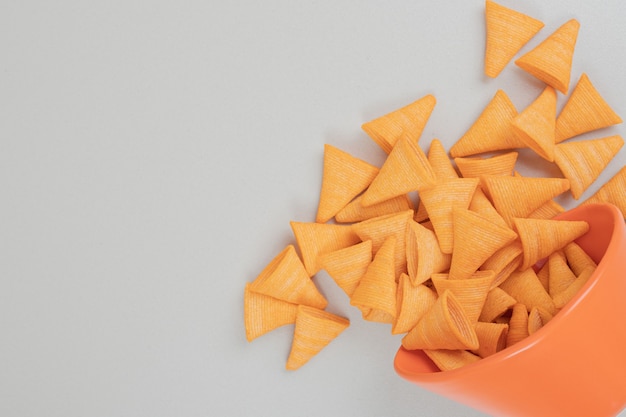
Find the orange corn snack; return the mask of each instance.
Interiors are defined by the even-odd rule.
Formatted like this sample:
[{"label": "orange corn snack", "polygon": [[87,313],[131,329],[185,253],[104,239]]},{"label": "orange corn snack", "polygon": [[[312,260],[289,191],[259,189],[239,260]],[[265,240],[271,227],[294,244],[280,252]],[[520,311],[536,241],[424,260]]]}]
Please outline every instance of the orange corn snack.
[{"label": "orange corn snack", "polygon": [[505,176],[482,176],[481,181],[490,196],[494,206],[500,215],[504,218],[508,225],[512,226],[512,219],[515,217],[526,217],[531,213],[556,196],[561,194],[569,189],[569,180],[560,178],[544,178]]},{"label": "orange corn snack", "polygon": [[392,327],[392,334],[399,334],[406,333],[412,329],[429,309],[433,306],[437,298],[437,293],[427,286],[422,284],[414,286],[407,274],[402,274],[399,280],[397,292],[397,303],[398,313]]},{"label": "orange corn snack", "polygon": [[421,190],[420,197],[433,224],[442,253],[451,253],[453,248],[453,229],[452,212],[454,208],[468,208],[475,190],[478,185],[478,179],[468,179],[461,178],[457,179],[442,180],[435,185]]},{"label": "orange corn snack", "polygon": [[528,327],[528,312],[525,305],[518,303],[513,306],[511,317],[509,321],[509,327],[507,335],[506,346],[508,347],[524,339],[529,336]]},{"label": "orange corn snack", "polygon": [[394,256],[396,241],[395,236],[390,236],[385,241],[374,257],[353,293],[351,299],[350,304],[359,308],[365,320],[374,321],[392,324],[396,317],[397,312],[396,297],[397,285],[395,275]]},{"label": "orange corn snack", "polygon": [[483,308],[479,317],[479,322],[493,322],[504,314],[518,302],[505,291],[499,287],[493,287],[488,293]]},{"label": "orange corn snack", "polygon": [[325,311],[305,306],[298,306],[291,349],[287,360],[286,367],[287,370],[296,370],[308,362],[311,358],[317,354],[349,326],[349,320]]},{"label": "orange corn snack", "polygon": [[507,223],[501,215],[500,215],[491,202],[487,197],[481,187],[477,187],[470,203],[469,209],[475,212],[488,219],[493,223],[504,227],[508,227]]},{"label": "orange corn snack", "polygon": [[323,255],[320,260],[322,268],[327,271],[328,274],[347,295],[351,297],[372,260],[372,244],[371,239],[348,247],[337,250]]},{"label": "orange corn snack", "polygon": [[584,285],[593,273],[595,271],[595,267],[589,266],[566,288],[562,291],[553,296],[553,302],[557,308],[561,308],[565,306],[580,290]]},{"label": "orange corn snack", "polygon": [[358,222],[385,215],[413,209],[413,204],[407,195],[401,195],[367,207],[362,205],[362,194],[349,203],[335,215],[335,220],[340,223],[347,223]]},{"label": "orange corn snack", "polygon": [[421,223],[425,222],[429,220],[429,215],[425,207],[421,201],[421,199],[418,204],[417,210],[415,210],[414,217],[414,221]]},{"label": "orange corn snack", "polygon": [[410,104],[371,121],[364,123],[362,128],[385,152],[389,154],[399,138],[405,136],[416,145],[426,124],[436,104],[435,96],[427,95]]},{"label": "orange corn snack", "polygon": [[456,299],[462,306],[468,319],[472,324],[477,322],[485,302],[495,276],[492,271],[480,271],[465,279],[454,279],[448,274],[433,274],[431,278],[439,296],[449,290],[454,295]]},{"label": "orange corn snack", "polygon": [[539,96],[523,111],[512,120],[512,127],[516,137],[543,158],[549,161],[554,161],[555,134],[556,110],[556,93],[553,87],[547,86]]},{"label": "orange corn snack", "polygon": [[480,266],[479,270],[492,271],[496,274],[492,286],[493,288],[505,280],[508,276],[520,266],[522,261],[522,247],[519,240],[516,240],[498,250],[491,256]]},{"label": "orange corn snack", "polygon": [[318,258],[323,254],[356,244],[361,241],[352,228],[352,226],[346,225],[324,224],[309,222],[301,222],[291,221],[290,225],[301,253],[302,259],[307,272],[311,277],[322,268]]},{"label": "orange corn snack", "polygon": [[564,94],[568,93],[573,56],[580,25],[576,19],[571,19],[560,27],[536,47],[515,61],[515,64],[543,82]]},{"label": "orange corn snack", "polygon": [[530,335],[534,333],[545,325],[552,317],[552,315],[546,311],[538,307],[533,307],[528,315],[528,334]]},{"label": "orange corn snack", "polygon": [[522,13],[500,5],[490,0],[487,0],[485,9],[486,25],[486,34],[485,71],[486,75],[493,78],[497,77],[500,73],[526,43],[540,31],[544,26],[543,22]]},{"label": "orange corn snack", "polygon": [[362,204],[368,206],[382,202],[409,192],[418,190],[435,183],[435,175],[425,154],[417,144],[412,143],[410,137],[406,136],[399,139],[391,151],[384,163],[379,172],[363,195]]},{"label": "orange corn snack", "polygon": [[246,337],[249,342],[283,325],[295,323],[297,307],[297,305],[259,293],[253,292],[250,288],[251,284],[247,282],[244,292],[244,321]]},{"label": "orange corn snack", "polygon": [[522,271],[513,272],[505,281],[500,284],[500,288],[516,299],[517,302],[525,305],[528,311],[535,307],[540,307],[551,314],[555,314],[556,310],[551,298],[539,280],[536,274],[531,267]]},{"label": "orange corn snack", "polygon": [[554,200],[549,200],[538,208],[526,216],[530,218],[543,219],[551,219],[557,215],[565,211],[564,207],[563,207]]},{"label": "orange corn snack", "polygon": [[549,262],[545,262],[541,267],[536,273],[537,276],[540,282],[546,291],[549,293]]},{"label": "orange corn snack", "polygon": [[570,284],[576,280],[576,276],[568,265],[564,253],[560,251],[556,251],[548,257],[548,268],[549,272],[548,283],[548,293],[553,297],[567,288]]},{"label": "orange corn snack", "polygon": [[498,352],[506,347],[506,343],[509,325],[505,323],[496,323],[476,322],[475,329],[479,342],[479,348],[472,352],[483,358],[490,356],[493,354]]},{"label": "orange corn snack", "polygon": [[488,219],[470,210],[457,208],[453,210],[453,249],[450,270],[450,276],[454,279],[461,279],[468,278],[490,257],[498,250],[513,242],[518,236],[513,230],[493,223]]},{"label": "orange corn snack", "polygon": [[626,193],[623,191],[626,190],[626,166],[623,166],[610,180],[600,187],[596,193],[582,203],[582,204],[593,203],[600,203],[604,202],[613,204],[619,208],[626,219]]},{"label": "orange corn snack", "polygon": [[454,160],[459,170],[464,178],[475,177],[479,177],[483,175],[512,175],[518,155],[518,152],[509,152],[487,158],[473,157],[463,157],[455,158]]},{"label": "orange corn snack", "polygon": [[433,273],[439,273],[449,269],[451,261],[451,255],[443,253],[440,248],[436,235],[433,231],[414,221],[410,221],[407,228],[406,245],[407,268],[411,283],[415,286],[427,281]]},{"label": "orange corn snack", "polygon": [[444,291],[433,305],[412,330],[403,337],[402,345],[407,349],[478,349],[478,340],[472,323],[468,318],[462,306],[450,291]]},{"label": "orange corn snack", "polygon": [[305,268],[297,254],[293,245],[288,245],[270,262],[250,285],[250,290],[259,293],[292,303],[297,304],[303,304],[322,309],[326,307],[327,301],[318,290],[314,283],[306,272]]},{"label": "orange corn snack", "polygon": [[575,221],[553,220],[514,218],[514,224],[522,243],[523,251],[523,261],[520,269],[524,270],[535,264],[538,261],[548,256],[555,251],[562,248],[587,232],[589,228],[588,223],[583,221]]},{"label": "orange corn snack", "polygon": [[606,102],[596,89],[589,79],[588,74],[583,73],[556,120],[556,125],[555,142],[559,143],[569,138],[588,132],[617,124],[622,123],[622,119],[615,112]]},{"label": "orange corn snack", "polygon": [[563,252],[564,252],[569,266],[576,276],[579,276],[586,268],[590,266],[595,268],[597,265],[589,255],[575,242],[571,242],[564,247]]},{"label": "orange corn snack", "polygon": [[610,136],[598,139],[571,141],[557,145],[555,149],[555,162],[563,174],[570,182],[570,190],[574,199],[579,199],[586,189],[597,179],[600,174],[623,146],[624,142],[621,136],[617,135]]},{"label": "orange corn snack", "polygon": [[487,152],[525,147],[525,144],[517,139],[512,133],[511,126],[511,122],[518,114],[515,107],[506,93],[502,90],[498,90],[479,116],[472,125],[465,133],[450,149],[450,155],[454,158],[467,156]]},{"label": "orange corn snack", "polygon": [[371,182],[378,173],[378,168],[347,153],[329,144],[324,144],[324,157],[322,183],[316,221],[323,224],[332,218],[346,205],[355,197],[368,187]]},{"label": "orange corn snack", "polygon": [[451,179],[458,178],[459,176],[452,164],[440,140],[438,139],[432,139],[427,156],[427,158],[437,179]]},{"label": "orange corn snack", "polygon": [[423,351],[441,371],[447,371],[463,367],[464,366],[479,361],[480,357],[466,350],[455,350],[441,349],[435,350],[427,349]]}]

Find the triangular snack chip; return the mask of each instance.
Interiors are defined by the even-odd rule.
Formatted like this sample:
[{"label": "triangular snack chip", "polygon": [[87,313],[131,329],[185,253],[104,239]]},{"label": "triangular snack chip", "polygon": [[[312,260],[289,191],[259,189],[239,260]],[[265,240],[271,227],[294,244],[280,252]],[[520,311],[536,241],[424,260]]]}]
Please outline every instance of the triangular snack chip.
[{"label": "triangular snack chip", "polygon": [[390,153],[398,139],[405,136],[416,145],[436,103],[435,96],[427,95],[412,103],[373,120],[363,124],[362,128],[386,153]]},{"label": "triangular snack chip", "polygon": [[507,223],[497,211],[491,202],[487,197],[481,187],[477,187],[470,203],[469,209],[490,220],[492,223],[500,225],[504,227],[508,227]]},{"label": "triangular snack chip", "polygon": [[517,217],[526,217],[531,213],[553,198],[569,189],[569,180],[561,178],[528,177],[508,176],[482,176],[481,181],[489,195],[494,206],[500,215],[504,218],[508,225],[512,226],[512,218]]},{"label": "triangular snack chip", "polygon": [[379,170],[374,166],[353,156],[348,153],[328,144],[324,144],[324,151],[323,174],[318,208],[316,217],[316,221],[323,224],[329,220],[356,196],[366,189],[377,174]]},{"label": "triangular snack chip", "polygon": [[509,322],[509,329],[507,335],[506,347],[508,347],[524,339],[529,336],[528,327],[528,314],[529,314],[525,305],[517,302],[512,308],[512,313]]},{"label": "triangular snack chip", "polygon": [[463,307],[450,291],[444,291],[433,305],[412,330],[403,337],[402,342],[403,347],[409,350],[420,349],[478,349],[478,340],[472,323],[467,316]]},{"label": "triangular snack chip", "polygon": [[493,288],[502,282],[514,271],[521,265],[522,259],[522,247],[519,240],[515,240],[515,241],[498,250],[482,264],[479,270],[492,271],[496,274],[492,286]]},{"label": "triangular snack chip", "polygon": [[518,152],[509,152],[485,158],[477,157],[460,157],[454,159],[456,165],[464,178],[477,177],[484,175],[512,175],[518,156]]},{"label": "triangular snack chip", "polygon": [[580,25],[576,19],[571,19],[565,23],[536,47],[515,61],[516,65],[540,80],[564,94],[568,93],[573,56]]},{"label": "triangular snack chip", "polygon": [[565,306],[580,290],[588,280],[591,276],[595,270],[595,267],[589,266],[566,288],[562,291],[555,295],[553,298],[554,303],[557,308],[561,308]]},{"label": "triangular snack chip", "polygon": [[392,324],[396,317],[397,312],[396,299],[397,284],[395,278],[394,253],[396,244],[394,236],[389,236],[374,257],[360,281],[351,298],[350,304],[360,309],[365,320],[382,322]]},{"label": "triangular snack chip", "polygon": [[576,276],[567,263],[566,257],[563,252],[557,251],[548,256],[548,262],[549,273],[548,284],[548,293],[553,297],[567,288],[570,284],[576,280]]},{"label": "triangular snack chip", "polygon": [[622,123],[622,119],[615,112],[606,102],[590,81],[588,75],[583,73],[557,118],[556,125],[555,142],[559,143],[569,138],[588,132],[617,124]]},{"label": "triangular snack chip", "polygon": [[439,296],[446,291],[450,291],[454,295],[456,299],[463,307],[466,313],[468,320],[473,323],[477,322],[484,305],[488,293],[495,277],[493,271],[480,271],[465,279],[453,279],[453,277],[447,274],[433,274],[431,278]]},{"label": "triangular snack chip", "polygon": [[437,179],[451,179],[458,178],[459,176],[452,164],[444,147],[439,139],[432,139],[427,156],[429,162]]},{"label": "triangular snack chip", "polygon": [[528,315],[528,330],[529,336],[544,326],[551,319],[553,315],[549,313],[541,308],[537,307],[533,307],[530,311]]},{"label": "triangular snack chip", "polygon": [[564,212],[565,208],[555,201],[553,200],[549,200],[531,213],[527,215],[528,218],[545,219],[551,219],[557,215]]},{"label": "triangular snack chip", "polygon": [[528,268],[522,271],[517,271],[511,274],[504,282],[500,284],[500,288],[516,299],[518,303],[524,304],[529,312],[534,307],[540,307],[554,315],[556,312],[552,299],[538,279],[537,275],[532,268]]},{"label": "triangular snack chip", "polygon": [[308,222],[301,222],[291,221],[290,224],[298,245],[306,271],[311,277],[321,269],[319,258],[323,254],[353,245],[361,241],[354,231],[351,225],[342,225]]},{"label": "triangular snack chip", "polygon": [[385,215],[413,209],[413,205],[409,197],[405,194],[390,199],[377,204],[366,207],[362,205],[362,195],[357,197],[349,203],[335,215],[335,220],[340,223],[347,223],[358,222]]},{"label": "triangular snack chip", "polygon": [[483,358],[490,356],[505,348],[508,331],[508,324],[504,323],[496,323],[476,322],[475,329],[479,342],[479,348],[472,352]]},{"label": "triangular snack chip", "polygon": [[453,249],[450,270],[451,279],[463,279],[468,278],[490,257],[498,250],[513,242],[517,238],[517,234],[509,228],[493,223],[488,219],[473,211],[458,208],[453,210]]},{"label": "triangular snack chip", "polygon": [[408,332],[414,327],[421,318],[432,306],[435,302],[437,298],[436,292],[424,284],[420,284],[416,286],[412,285],[408,274],[402,274],[399,280],[397,291],[397,305],[398,313],[392,327],[392,334],[399,334]]},{"label": "triangular snack chip", "polygon": [[555,251],[561,249],[566,245],[586,233],[589,228],[589,224],[584,221],[551,220],[537,219],[532,219],[514,218],[514,224],[520,238],[524,252],[522,265],[519,269],[523,270],[533,265],[538,261],[548,256]]},{"label": "triangular snack chip", "polygon": [[425,349],[424,352],[441,371],[448,371],[459,368],[472,363],[479,361],[480,357],[466,350],[460,349],[455,350],[441,349],[433,350],[429,349]]},{"label": "triangular snack chip", "polygon": [[547,262],[546,261],[536,273],[537,276],[540,282],[546,291],[549,292],[549,263]]},{"label": "triangular snack chip", "polygon": [[479,180],[470,178],[459,178],[455,179],[442,180],[435,185],[424,189],[419,193],[420,199],[423,203],[428,213],[433,224],[442,253],[452,253],[453,245],[453,227],[452,212],[454,208],[468,208],[475,190],[476,190]]},{"label": "triangular snack chip", "polygon": [[383,164],[379,172],[363,195],[362,204],[368,206],[382,202],[409,192],[418,190],[435,182],[435,175],[426,156],[420,147],[416,144],[412,143],[408,136],[399,139]]},{"label": "triangular snack chip", "polygon": [[578,276],[586,269],[590,266],[595,268],[597,265],[589,255],[575,242],[572,242],[564,247],[563,252],[564,252],[569,266],[576,276]]},{"label": "triangular snack chip", "polygon": [[421,201],[418,201],[418,206],[414,214],[414,220],[419,223],[421,223],[429,220],[429,215],[424,205]]},{"label": "triangular snack chip", "polygon": [[414,287],[428,280],[432,274],[443,272],[449,269],[451,261],[451,254],[446,254],[441,251],[436,235],[433,231],[414,221],[409,221],[407,229],[406,246],[407,266],[408,274]]},{"label": "triangular snack chip", "polygon": [[524,110],[515,117],[512,122],[512,127],[516,137],[543,158],[551,162],[554,160],[555,137],[556,105],[556,93],[553,87],[547,85],[540,95]]},{"label": "triangular snack chip", "polygon": [[500,73],[525,44],[541,30],[545,26],[542,22],[525,14],[508,8],[489,0],[487,0],[485,9],[486,31],[485,74],[493,78],[497,77]]},{"label": "triangular snack chip", "polygon": [[394,258],[395,272],[395,277],[399,277],[400,273],[406,272],[406,252],[405,247],[406,243],[406,231],[408,222],[412,221],[413,214],[413,210],[405,210],[405,211],[384,216],[378,217],[360,222],[353,225],[354,230],[361,240],[371,240],[373,253],[377,253],[389,236],[393,236],[396,245]]},{"label": "triangular snack chip", "polygon": [[516,302],[516,300],[499,287],[494,287],[489,291],[479,318],[479,322],[492,322],[494,321],[506,313]]},{"label": "triangular snack chip", "polygon": [[597,179],[600,174],[623,146],[624,142],[621,136],[617,135],[596,139],[570,141],[556,145],[555,153],[555,162],[565,177],[570,180],[570,190],[574,199],[579,199],[586,189]]},{"label": "triangular snack chip", "polygon": [[264,334],[281,326],[294,323],[296,318],[297,305],[262,294],[250,290],[250,283],[247,283],[244,291],[244,321],[247,341],[251,341]]},{"label": "triangular snack chip", "polygon": [[450,155],[454,158],[467,156],[481,153],[525,147],[526,145],[514,136],[511,127],[511,121],[515,118],[518,113],[514,105],[506,93],[502,90],[498,90],[494,96],[479,116],[472,125],[456,143],[450,149]]},{"label": "triangular snack chip", "polygon": [[286,365],[286,370],[296,370],[305,364],[340,334],[349,326],[349,320],[325,311],[305,306],[298,306],[291,349]]},{"label": "triangular snack chip", "polygon": [[346,294],[351,297],[360,280],[365,273],[372,260],[372,242],[368,240],[349,247],[330,252],[321,257],[321,266]]},{"label": "triangular snack chip", "polygon": [[319,291],[307,273],[304,266],[299,258],[293,245],[288,245],[270,262],[250,285],[250,290],[292,303],[297,304],[302,304],[323,309],[327,306],[327,301]]},{"label": "triangular snack chip", "polygon": [[603,185],[589,198],[583,202],[583,204],[592,203],[611,203],[619,208],[625,218],[626,218],[626,192],[623,191],[626,190],[626,166],[625,166],[607,182]]}]

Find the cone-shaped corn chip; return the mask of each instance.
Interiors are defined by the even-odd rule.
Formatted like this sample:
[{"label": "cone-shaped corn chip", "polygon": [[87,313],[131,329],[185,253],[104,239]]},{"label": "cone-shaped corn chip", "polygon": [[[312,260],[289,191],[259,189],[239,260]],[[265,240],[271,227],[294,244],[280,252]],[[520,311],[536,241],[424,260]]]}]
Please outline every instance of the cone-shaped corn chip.
[{"label": "cone-shaped corn chip", "polygon": [[412,143],[410,139],[406,136],[399,139],[383,164],[379,172],[363,195],[362,202],[363,206],[368,206],[382,202],[409,192],[418,190],[435,182],[435,175],[425,154],[417,144]]},{"label": "cone-shaped corn chip", "polygon": [[372,260],[372,242],[368,239],[367,241],[335,251],[327,253],[321,257],[321,266],[346,294],[351,297],[360,280],[365,273]]},{"label": "cone-shaped corn chip", "polygon": [[414,221],[418,222],[419,223],[427,221],[429,219],[429,215],[425,207],[421,201],[419,201],[417,210],[415,212],[414,217]]},{"label": "cone-shaped corn chip", "polygon": [[498,286],[502,282],[514,271],[517,270],[522,261],[522,247],[520,241],[516,240],[497,251],[484,262],[479,269],[485,271],[493,271],[495,275],[494,281],[492,287]]},{"label": "cone-shaped corn chip", "polygon": [[406,242],[407,266],[409,276],[413,285],[415,286],[428,280],[433,273],[439,273],[449,269],[451,261],[451,255],[443,253],[440,248],[435,233],[431,230],[418,223],[412,221],[408,223]]},{"label": "cone-shaped corn chip", "polygon": [[453,232],[452,209],[459,208],[467,209],[471,201],[473,195],[478,185],[478,179],[466,179],[460,178],[440,181],[436,185],[423,189],[420,193],[420,197],[433,224],[438,241],[442,252],[447,253],[452,253],[453,245]]},{"label": "cone-shaped corn chip", "polygon": [[435,96],[427,95],[410,104],[371,121],[364,123],[361,128],[387,153],[390,153],[398,139],[404,136],[408,137],[413,143],[417,144],[423,130],[436,104]]},{"label": "cone-shaped corn chip", "polygon": [[496,323],[476,322],[475,329],[479,342],[479,348],[472,352],[483,358],[490,356],[506,347],[506,343],[508,331],[508,324],[502,323]]},{"label": "cone-shaped corn chip", "polygon": [[540,80],[564,94],[567,94],[569,87],[572,61],[578,33],[580,25],[577,20],[571,19],[560,27],[553,33],[533,49],[515,61],[515,64]]},{"label": "cone-shaped corn chip", "polygon": [[439,295],[449,290],[455,297],[458,302],[462,305],[468,319],[472,323],[477,322],[485,302],[492,283],[495,276],[492,271],[480,271],[465,279],[453,279],[447,274],[432,274],[432,280]]},{"label": "cone-shaped corn chip", "polygon": [[527,15],[498,4],[490,0],[486,0],[486,27],[485,75],[493,78],[497,77],[500,73],[525,44],[543,28],[544,24],[540,21]]},{"label": "cone-shaped corn chip", "polygon": [[402,345],[408,350],[421,349],[478,349],[478,340],[472,323],[468,318],[462,306],[450,291],[444,291],[433,305],[417,324],[402,340]]},{"label": "cone-shaped corn chip", "polygon": [[450,160],[440,140],[438,139],[433,139],[430,145],[427,157],[430,164],[437,179],[453,179],[459,177]]},{"label": "cone-shaped corn chip", "polygon": [[575,242],[571,242],[565,246],[563,250],[565,254],[568,264],[576,276],[579,276],[587,267],[591,266],[595,268],[597,265],[589,255]]},{"label": "cone-shaped corn chip", "polygon": [[557,145],[555,149],[555,162],[565,177],[570,180],[570,189],[572,194],[575,199],[579,199],[583,193],[597,178],[622,147],[625,142],[620,135],[615,135],[598,139],[571,141]]},{"label": "cone-shaped corn chip", "polygon": [[247,341],[251,341],[260,336],[283,325],[294,323],[296,317],[297,305],[262,294],[254,292],[250,290],[250,283],[247,283],[244,292],[244,321]]},{"label": "cone-shaped corn chip", "polygon": [[286,365],[286,370],[296,370],[305,364],[326,346],[349,326],[349,320],[325,311],[305,306],[298,306],[291,350]]},{"label": "cone-shaped corn chip", "polygon": [[318,290],[314,283],[306,272],[305,268],[297,254],[293,245],[288,245],[270,262],[250,285],[250,290],[282,300],[296,304],[302,304],[323,309],[327,306],[327,301]]},{"label": "cone-shaped corn chip", "polygon": [[523,271],[517,271],[511,274],[504,282],[500,284],[500,288],[516,299],[518,303],[524,304],[529,311],[534,307],[540,307],[551,314],[555,314],[556,310],[551,298],[539,280],[536,274],[532,268],[528,268]]},{"label": "cone-shaped corn chip", "polygon": [[487,152],[525,147],[525,144],[517,139],[514,135],[511,128],[511,122],[517,114],[517,111],[510,99],[503,90],[498,90],[494,96],[474,123],[466,132],[450,149],[450,155],[454,158],[472,155]]},{"label": "cone-shaped corn chip", "polygon": [[502,154],[486,158],[476,157],[463,157],[455,158],[454,160],[459,170],[464,178],[479,177],[483,175],[512,175],[518,155],[518,152],[508,152]]},{"label": "cone-shaped corn chip", "polygon": [[526,308],[523,304],[517,303],[512,308],[512,314],[509,323],[509,329],[507,335],[506,347],[508,347],[524,339],[529,336],[528,329],[528,312]]},{"label": "cone-shaped corn chip", "polygon": [[407,210],[402,212],[370,219],[353,225],[354,231],[363,241],[368,240],[372,240],[372,249],[375,254],[379,249],[390,236],[395,236],[395,278],[399,277],[400,273],[407,271],[406,249],[406,236],[407,224],[412,220],[413,214],[413,210]]},{"label": "cone-shaped corn chip", "polygon": [[596,269],[592,266],[588,266],[567,288],[560,292],[556,294],[553,298],[554,303],[557,308],[561,308],[565,306],[580,290],[588,280]]},{"label": "cone-shaped corn chip", "polygon": [[385,215],[413,209],[413,206],[411,201],[406,194],[366,207],[362,205],[362,194],[353,200],[337,213],[335,217],[336,222],[347,223],[358,222]]},{"label": "cone-shaped corn chip", "polygon": [[613,110],[600,95],[588,78],[587,74],[583,73],[556,120],[556,132],[555,137],[556,143],[581,134],[613,125],[622,123],[622,119]]},{"label": "cone-shaped corn chip", "polygon": [[482,311],[479,317],[479,322],[493,322],[507,312],[517,301],[502,289],[499,287],[494,287],[489,291]]},{"label": "cone-shaped corn chip", "polygon": [[549,294],[553,297],[567,288],[570,284],[576,280],[576,276],[567,263],[565,255],[562,251],[557,251],[549,255],[548,259],[549,277],[549,285],[548,283]]},{"label": "cone-shaped corn chip", "polygon": [[520,269],[526,269],[533,265],[538,261],[548,256],[553,252],[564,247],[566,245],[584,234],[588,231],[589,227],[588,223],[584,221],[549,220],[537,219],[530,219],[514,218],[515,227],[521,240],[524,253],[523,261]]},{"label": "cone-shaped corn chip", "polygon": [[378,321],[392,324],[397,314],[396,297],[397,285],[395,277],[395,258],[394,253],[396,244],[396,240],[394,236],[390,236],[385,241],[374,257],[353,293],[350,303],[360,309],[364,319],[372,321]]},{"label": "cone-shaped corn chip", "polygon": [[511,243],[517,238],[517,234],[511,229],[493,223],[488,219],[475,212],[465,209],[453,209],[453,249],[450,273],[451,279],[461,279],[468,278],[490,257],[498,250]]},{"label": "cone-shaped corn chip", "polygon": [[392,334],[399,334],[408,332],[416,325],[421,318],[432,306],[435,302],[437,298],[437,293],[425,285],[421,284],[416,286],[412,285],[408,274],[402,274],[399,281],[397,292],[397,303],[398,313],[392,327]]},{"label": "cone-shaped corn chip", "polygon": [[546,291],[549,293],[549,262],[545,262],[543,266],[536,272],[536,274],[540,282]]},{"label": "cone-shaped corn chip", "polygon": [[535,101],[534,101],[523,111],[512,120],[512,127],[515,135],[531,149],[543,158],[549,161],[554,162],[556,108],[556,92],[551,86],[547,86]]},{"label": "cone-shaped corn chip", "polygon": [[482,183],[486,188],[495,208],[498,212],[505,220],[509,226],[512,226],[512,219],[515,217],[526,217],[531,213],[553,198],[569,189],[569,180],[561,178],[544,178],[505,176],[483,176],[481,179]]},{"label": "cone-shaped corn chip", "polygon": [[316,274],[321,268],[319,260],[320,256],[326,253],[350,246],[361,241],[354,231],[351,226],[346,225],[326,224],[290,221],[290,224],[300,251],[304,265],[309,276]]},{"label": "cone-shaped corn chip", "polygon": [[464,366],[479,361],[480,357],[466,350],[451,350],[443,349],[433,350],[427,349],[423,351],[441,371],[447,371],[463,367]]},{"label": "cone-shaped corn chip", "polygon": [[325,223],[333,217],[347,204],[355,197],[367,188],[378,172],[378,168],[347,153],[329,144],[325,144],[324,149],[324,158],[322,183],[316,221],[320,223]]},{"label": "cone-shaped corn chip", "polygon": [[478,187],[475,192],[470,203],[469,209],[475,212],[488,219],[493,223],[504,227],[508,227],[507,223],[497,211],[491,202],[487,197],[481,187]]},{"label": "cone-shaped corn chip", "polygon": [[553,315],[539,307],[533,307],[529,313],[528,318],[528,331],[529,335],[534,333],[542,327],[551,319]]},{"label": "cone-shaped corn chip", "polygon": [[564,207],[563,207],[554,200],[550,200],[545,203],[531,213],[527,216],[528,218],[545,219],[551,219],[557,215],[565,211]]},{"label": "cone-shaped corn chip", "polygon": [[610,203],[618,207],[626,219],[626,192],[623,191],[626,190],[626,165],[620,169],[621,170],[607,182],[594,194],[589,198],[583,202],[583,204],[592,203]]}]

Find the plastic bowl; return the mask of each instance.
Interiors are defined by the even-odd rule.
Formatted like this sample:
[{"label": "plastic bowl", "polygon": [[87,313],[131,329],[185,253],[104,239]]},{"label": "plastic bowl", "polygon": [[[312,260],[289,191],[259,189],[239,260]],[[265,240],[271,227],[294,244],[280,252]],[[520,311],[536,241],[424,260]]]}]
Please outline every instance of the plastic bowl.
[{"label": "plastic bowl", "polygon": [[598,263],[597,269],[576,296],[546,325],[522,341],[480,361],[451,371],[441,372],[421,350],[410,351],[400,347],[395,357],[394,368],[399,375],[421,387],[493,416],[529,417],[582,416],[606,417],[615,416],[626,407],[626,228],[623,216],[617,207],[609,204],[588,204],[561,214],[556,218],[570,220],[586,220],[591,229],[576,242]]}]

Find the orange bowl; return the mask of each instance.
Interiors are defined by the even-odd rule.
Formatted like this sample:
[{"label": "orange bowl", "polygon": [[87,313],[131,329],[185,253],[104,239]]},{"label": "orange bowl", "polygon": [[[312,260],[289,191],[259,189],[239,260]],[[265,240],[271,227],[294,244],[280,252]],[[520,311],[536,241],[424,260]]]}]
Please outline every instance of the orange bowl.
[{"label": "orange bowl", "polygon": [[479,361],[451,371],[440,371],[421,350],[410,351],[400,347],[394,359],[395,370],[403,378],[421,387],[491,415],[528,417],[581,416],[607,417],[617,415],[626,405],[626,228],[623,216],[617,207],[609,204],[587,204],[563,213],[556,218],[568,220],[586,220],[590,226],[589,232],[576,241],[598,264],[597,269],[576,296],[546,325],[528,337],[512,346]]}]

